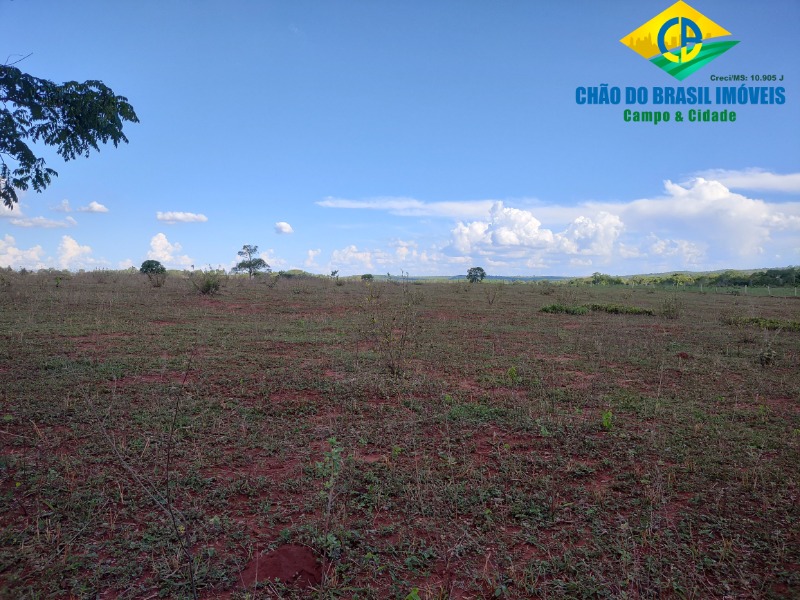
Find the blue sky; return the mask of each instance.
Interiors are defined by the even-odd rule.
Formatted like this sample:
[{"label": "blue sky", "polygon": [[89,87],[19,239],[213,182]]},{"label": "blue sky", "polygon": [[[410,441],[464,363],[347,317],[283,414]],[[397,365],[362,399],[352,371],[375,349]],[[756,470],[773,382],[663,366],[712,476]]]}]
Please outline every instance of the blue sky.
[{"label": "blue sky", "polygon": [[[690,5],[727,29],[740,44],[680,83],[620,43],[619,39],[671,5],[670,1],[304,1],[0,1],[0,60],[10,62],[31,54],[16,66],[33,75],[58,81],[100,79],[132,103],[142,122],[125,127],[131,143],[65,163],[47,148],[41,153],[60,175],[44,193],[27,192],[13,211],[0,210],[0,266],[81,269],[134,267],[151,257],[171,268],[232,266],[243,244],[256,244],[274,270],[298,268],[318,273],[462,274],[478,264],[494,275],[575,275],[800,265],[800,67],[795,46],[800,1],[692,1]],[[785,86],[785,105],[736,105],[736,123],[625,123],[622,106],[578,106],[574,99],[577,86],[720,86],[709,77],[734,73],[782,75]],[[642,110],[692,108],[645,106]]]}]

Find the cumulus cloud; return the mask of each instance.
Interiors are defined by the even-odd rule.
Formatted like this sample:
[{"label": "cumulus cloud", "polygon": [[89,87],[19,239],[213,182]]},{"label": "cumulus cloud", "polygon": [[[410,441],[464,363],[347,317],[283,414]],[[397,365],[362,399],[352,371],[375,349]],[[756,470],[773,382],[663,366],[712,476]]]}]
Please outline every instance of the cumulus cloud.
[{"label": "cumulus cloud", "polygon": [[372,269],[376,263],[381,264],[387,264],[391,261],[388,254],[384,251],[380,250],[360,250],[354,245],[350,245],[342,249],[334,250],[331,255],[331,265],[342,266],[354,268],[361,268]]},{"label": "cumulus cloud", "polygon": [[426,203],[416,199],[400,197],[385,197],[362,200],[356,200],[328,197],[316,204],[320,206],[329,208],[350,209],[361,209],[385,211],[395,215],[412,217],[416,216],[462,218],[478,218],[486,215],[495,201],[490,200],[437,202]]},{"label": "cumulus cloud", "polygon": [[286,267],[289,264],[286,260],[279,257],[275,254],[275,249],[270,248],[265,251],[261,252],[261,258],[263,258],[272,269],[278,269]]},{"label": "cumulus cloud", "polygon": [[106,213],[110,210],[105,206],[95,201],[91,201],[87,206],[81,207],[77,209],[79,212],[100,213]]},{"label": "cumulus cloud", "polygon": [[39,245],[26,249],[22,249],[17,247],[15,238],[7,234],[0,241],[0,267],[4,267],[36,269],[45,268],[43,260],[44,249]]},{"label": "cumulus cloud", "polygon": [[701,172],[697,175],[705,179],[714,180],[731,189],[793,193],[800,193],[800,173],[778,174],[767,171],[763,169],[751,168],[752,169],[737,170],[715,169]]},{"label": "cumulus cloud", "polygon": [[732,192],[720,182],[697,178],[684,184],[676,184],[670,181],[665,182],[663,196],[636,200],[625,204],[606,205],[607,211],[619,214],[629,229],[643,233],[652,232],[666,238],[678,235],[683,239],[704,243],[714,250],[715,256],[733,258],[754,257],[760,254],[766,245],[775,244],[783,245],[800,231],[800,202],[769,203]]},{"label": "cumulus cloud", "polygon": [[165,234],[159,232],[150,240],[150,249],[147,255],[147,259],[156,260],[166,265],[173,266],[186,267],[191,265],[195,262],[187,255],[180,255],[182,248],[179,243],[170,243]]},{"label": "cumulus cloud", "polygon": [[190,223],[205,222],[209,220],[205,215],[196,213],[171,211],[167,212],[157,211],[156,216],[157,220],[170,224],[183,223]]},{"label": "cumulus cloud", "polygon": [[63,221],[53,220],[40,216],[39,217],[23,218],[17,218],[11,219],[10,223],[15,226],[30,228],[34,227],[43,228],[65,228],[77,225],[77,221],[70,216],[66,217]]},{"label": "cumulus cloud", "polygon": [[58,248],[58,260],[59,266],[63,269],[73,269],[82,268],[90,264],[97,262],[91,258],[92,249],[87,245],[82,246],[73,238],[64,234]]},{"label": "cumulus cloud", "polygon": [[123,270],[128,269],[135,266],[135,263],[129,258],[127,258],[123,260],[118,262],[118,268]]},{"label": "cumulus cloud", "polygon": [[425,202],[410,198],[385,197],[362,200],[327,198],[317,204],[328,208],[381,211],[405,217],[440,217],[453,219],[439,237],[420,246],[421,237],[413,242],[387,240],[367,248],[353,244],[333,252],[331,266],[358,273],[358,269],[399,268],[413,272],[460,272],[462,267],[480,264],[505,274],[527,274],[544,271],[555,274],[583,274],[589,269],[621,274],[688,269],[744,268],[796,262],[800,257],[800,203],[790,196],[782,202],[768,201],[747,190],[793,193],[800,190],[800,174],[777,174],[758,169],[714,170],[684,182],[663,181],[663,187],[647,197],[610,202],[588,201],[567,206],[527,200],[521,205],[507,201]]},{"label": "cumulus cloud", "polygon": [[650,236],[651,242],[649,245],[649,251],[652,255],[660,257],[680,257],[682,264],[689,266],[696,266],[701,264],[706,255],[707,246],[704,244],[697,243],[686,240],[660,239],[655,236]]},{"label": "cumulus cloud", "polygon": [[501,202],[496,202],[492,207],[487,221],[459,222],[451,232],[451,251],[467,254],[474,252],[487,257],[502,253],[507,257],[518,258],[529,255],[531,251],[572,254],[607,255],[611,253],[615,242],[624,228],[622,221],[618,216],[602,211],[593,217],[579,216],[563,232],[557,233],[544,227],[531,211],[507,207]]},{"label": "cumulus cloud", "polygon": [[51,210],[58,212],[63,212],[68,213],[72,210],[68,199],[63,199],[60,204],[54,207],[51,207]]},{"label": "cumulus cloud", "polygon": [[307,252],[307,257],[304,263],[306,267],[313,267],[318,266],[315,261],[317,256],[319,256],[321,252],[321,249],[309,249]]},{"label": "cumulus cloud", "polygon": [[[494,203],[486,216],[476,220],[457,222],[450,232],[450,239],[445,251],[450,256],[468,256],[474,260],[505,261],[511,270],[577,267],[589,261],[619,272],[650,270],[657,264],[666,269],[691,268],[745,267],[762,264],[761,256],[797,256],[800,252],[800,202],[772,203],[733,192],[721,182],[698,177],[681,184],[666,181],[661,195],[614,203],[587,202],[571,207],[536,206],[530,210],[510,207],[501,202]],[[557,229],[545,226],[541,215],[547,215],[549,221],[565,223]]]},{"label": "cumulus cloud", "polygon": [[294,231],[290,224],[286,222],[276,222],[274,227],[275,233],[280,234],[290,234],[294,232]]},{"label": "cumulus cloud", "polygon": [[359,251],[356,245],[350,245],[342,249],[334,250],[331,256],[331,262],[335,264],[345,264],[347,265],[360,264],[367,268],[373,268],[372,257],[372,253],[369,251]]}]

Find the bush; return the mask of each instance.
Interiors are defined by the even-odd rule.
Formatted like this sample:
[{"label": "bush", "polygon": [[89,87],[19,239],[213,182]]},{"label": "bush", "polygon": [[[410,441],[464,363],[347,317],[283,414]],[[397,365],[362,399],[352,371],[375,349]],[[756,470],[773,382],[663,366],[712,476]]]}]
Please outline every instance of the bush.
[{"label": "bush", "polygon": [[222,287],[224,272],[219,270],[208,269],[210,270],[199,271],[193,272],[190,276],[190,280],[195,288],[203,295],[214,295],[220,291]]},{"label": "bush", "polygon": [[165,268],[159,261],[153,260],[147,260],[142,263],[139,271],[143,274],[146,274],[153,287],[161,287],[165,281],[167,273]]},{"label": "bush", "polygon": [[684,306],[683,302],[675,295],[673,295],[663,301],[661,310],[662,316],[668,319],[677,319],[681,316]]},{"label": "bush", "polygon": [[621,314],[644,315],[654,315],[654,311],[650,309],[645,309],[645,308],[612,304],[587,304],[586,306],[589,310],[597,312],[605,312],[611,314]]},{"label": "bush", "polygon": [[541,312],[556,314],[584,315],[588,313],[589,309],[583,306],[572,306],[561,304],[552,304],[542,308]]}]

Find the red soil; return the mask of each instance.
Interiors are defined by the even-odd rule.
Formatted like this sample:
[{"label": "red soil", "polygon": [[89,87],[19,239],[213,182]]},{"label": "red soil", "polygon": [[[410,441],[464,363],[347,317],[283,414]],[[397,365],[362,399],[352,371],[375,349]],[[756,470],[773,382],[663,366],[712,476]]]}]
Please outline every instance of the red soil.
[{"label": "red soil", "polygon": [[302,589],[319,584],[322,579],[322,570],[321,565],[311,550],[307,547],[293,544],[287,544],[253,559],[241,574],[241,581],[247,588],[261,581],[273,581],[277,580],[285,584],[294,585]]}]

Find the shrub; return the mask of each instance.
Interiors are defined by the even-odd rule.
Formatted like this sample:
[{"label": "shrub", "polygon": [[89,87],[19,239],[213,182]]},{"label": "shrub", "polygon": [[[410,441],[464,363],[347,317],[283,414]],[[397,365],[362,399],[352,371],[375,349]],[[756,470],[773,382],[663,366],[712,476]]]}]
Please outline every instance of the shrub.
[{"label": "shrub", "polygon": [[165,281],[167,273],[166,269],[159,261],[153,260],[147,260],[142,263],[139,271],[143,274],[146,274],[153,287],[161,287]]},{"label": "shrub", "polygon": [[673,295],[663,301],[661,313],[666,319],[678,319],[682,312],[684,306],[682,301],[675,295]]},{"label": "shrub", "polygon": [[542,308],[541,312],[556,314],[584,315],[588,313],[589,309],[583,306],[572,306],[561,304],[552,304]]},{"label": "shrub", "polygon": [[222,280],[225,272],[218,270],[209,269],[207,270],[193,272],[190,276],[190,280],[195,288],[203,295],[214,295],[219,292],[222,286]]},{"label": "shrub", "polygon": [[654,315],[654,310],[638,307],[628,306],[613,304],[587,304],[586,306],[589,310],[597,312],[605,312],[611,314],[621,314],[644,315]]}]

